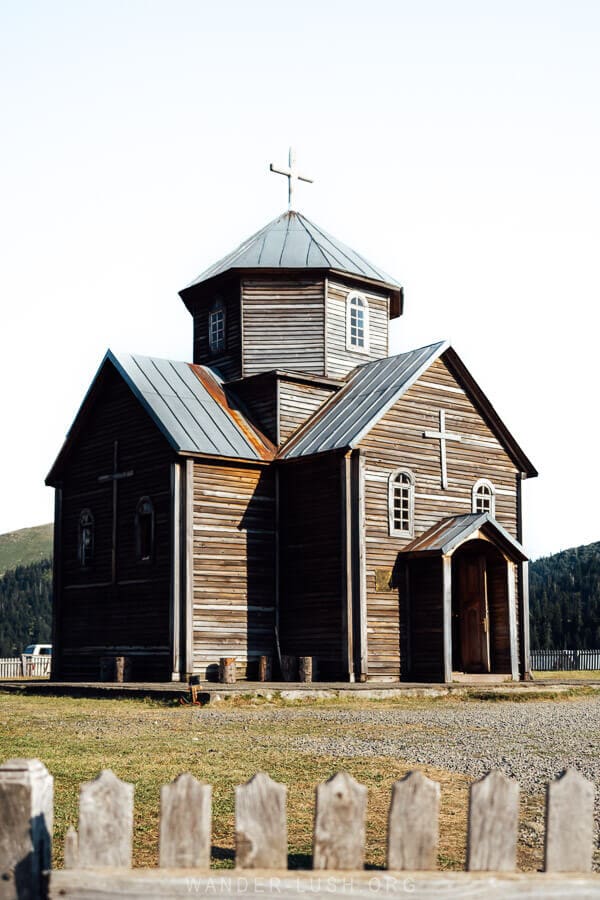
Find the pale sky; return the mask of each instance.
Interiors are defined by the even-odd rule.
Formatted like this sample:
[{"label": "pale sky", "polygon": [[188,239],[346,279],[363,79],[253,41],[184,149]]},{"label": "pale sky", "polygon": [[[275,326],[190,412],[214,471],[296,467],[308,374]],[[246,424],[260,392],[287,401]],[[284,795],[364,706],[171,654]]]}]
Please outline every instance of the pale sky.
[{"label": "pale sky", "polygon": [[0,293],[2,308],[0,375],[2,412],[0,533],[52,520],[53,492],[42,484],[106,348],[192,360],[192,321],[177,294],[195,275],[287,208],[285,180],[268,172],[268,162],[285,163],[290,142],[296,149],[299,165],[316,183],[299,187],[297,209],[393,275],[405,288],[405,315],[392,325],[392,353],[448,338],[541,474],[525,484],[524,543],[532,558],[600,539],[598,524],[598,343],[600,284],[600,2],[421,0],[305,0],[301,3],[182,0],[0,0]]}]

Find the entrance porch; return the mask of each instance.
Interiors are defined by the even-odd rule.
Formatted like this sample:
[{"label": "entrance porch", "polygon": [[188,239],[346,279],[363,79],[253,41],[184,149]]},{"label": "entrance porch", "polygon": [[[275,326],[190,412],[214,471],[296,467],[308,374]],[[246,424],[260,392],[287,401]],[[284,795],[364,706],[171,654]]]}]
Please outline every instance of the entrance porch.
[{"label": "entrance porch", "polygon": [[521,546],[488,514],[473,514],[445,519],[427,533],[411,543],[402,554],[406,567],[408,591],[407,604],[407,657],[404,671],[411,680],[469,681],[518,680],[528,667],[518,634],[519,621],[525,625],[519,587],[519,571],[526,557]]}]

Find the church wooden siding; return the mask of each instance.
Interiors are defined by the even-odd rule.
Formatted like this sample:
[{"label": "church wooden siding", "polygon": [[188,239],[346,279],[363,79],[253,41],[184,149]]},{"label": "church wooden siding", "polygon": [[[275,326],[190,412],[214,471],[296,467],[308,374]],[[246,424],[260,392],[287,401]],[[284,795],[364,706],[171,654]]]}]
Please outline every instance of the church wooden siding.
[{"label": "church wooden siding", "polygon": [[[388,355],[389,297],[337,281],[328,280],[326,302],[327,337],[326,354],[326,375],[333,377],[344,377],[356,367],[372,360],[382,358]],[[346,350],[346,300],[349,292],[357,290],[367,298],[369,310],[369,330],[370,336],[368,353]]]},{"label": "church wooden siding", "polygon": [[408,670],[412,680],[444,682],[443,655],[443,612],[440,600],[443,588],[442,558],[409,560],[408,567],[407,588],[411,598],[418,598],[417,602],[410,602],[410,618],[408,623],[403,623],[403,627],[408,630],[409,659],[402,662],[402,675]]},{"label": "church wooden siding", "polygon": [[[193,353],[194,363],[216,367],[225,380],[241,377],[241,329],[240,306],[240,288],[238,279],[232,279],[210,293],[201,293],[197,300],[191,301],[194,326],[194,344]],[[217,298],[221,300],[225,307],[225,325],[226,343],[224,352],[212,353],[209,344],[208,328],[209,314]]]},{"label": "church wooden siding", "polygon": [[[58,677],[99,679],[101,656],[128,654],[133,660],[132,678],[161,680],[169,677],[170,475],[171,452],[164,438],[119,376],[113,370],[108,373],[94,401],[94,412],[72,447],[62,489],[60,594],[55,605],[59,639],[57,667]],[[155,513],[155,555],[149,563],[136,560],[135,515],[138,501],[143,495],[151,498]],[[116,581],[112,581],[113,482],[98,483],[98,476],[112,473],[114,440],[118,440],[118,471],[133,470],[133,476],[118,481]],[[79,516],[88,507],[94,516],[94,558],[89,568],[83,569],[78,560]]]},{"label": "church wooden siding", "polygon": [[344,631],[342,610],[343,540],[341,529],[342,503],[342,469],[339,455],[328,455],[281,466],[279,476],[280,565],[280,641],[282,653],[297,656],[312,656],[316,658],[317,677],[324,680],[348,676],[344,669],[347,638]]},{"label": "church wooden siding", "polygon": [[[376,569],[394,569],[398,560],[398,553],[413,537],[390,536],[388,521],[388,478],[398,467],[410,470],[415,478],[415,504],[414,537],[419,536],[444,517],[472,512],[472,487],[479,478],[488,478],[495,487],[496,518],[513,536],[517,538],[517,480],[520,476],[513,462],[499,443],[442,360],[437,360],[427,371],[379,421],[360,443],[366,457],[365,479],[366,565],[369,675],[397,675],[399,660],[394,656],[400,624],[397,592],[378,592],[375,588]],[[448,490],[441,490],[440,440],[424,438],[422,432],[439,430],[439,409],[446,411],[446,431],[461,434],[463,442],[447,442]]]},{"label": "church wooden siding", "polygon": [[324,278],[309,278],[289,280],[277,280],[266,278],[244,278],[242,282],[243,354],[242,363],[244,376],[278,368],[324,375],[325,366],[324,351]]},{"label": "church wooden siding", "polygon": [[278,422],[277,405],[277,380],[274,373],[270,372],[234,382],[231,386],[234,395],[242,401],[254,423],[273,443],[277,444],[277,426]]},{"label": "church wooden siding", "polygon": [[193,547],[194,563],[193,596],[193,640],[194,670],[201,678],[216,679],[219,657],[235,657],[238,677],[256,679],[258,658],[262,654],[274,655],[275,514],[273,472],[265,467],[194,462],[194,499]]},{"label": "church wooden siding", "polygon": [[319,409],[322,404],[330,397],[334,389],[304,383],[281,380],[279,384],[279,442],[282,443],[288,439],[294,431]]}]

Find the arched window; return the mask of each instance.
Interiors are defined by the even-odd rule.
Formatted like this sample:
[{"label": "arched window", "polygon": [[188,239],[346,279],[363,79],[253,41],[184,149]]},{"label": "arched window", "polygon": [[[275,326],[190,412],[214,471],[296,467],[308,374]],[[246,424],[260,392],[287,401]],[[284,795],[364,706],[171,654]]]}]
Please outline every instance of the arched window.
[{"label": "arched window", "polygon": [[472,494],[472,509],[473,513],[488,513],[495,517],[495,490],[493,484],[488,479],[479,479],[473,487]]},{"label": "arched window", "polygon": [[154,508],[152,502],[149,497],[142,497],[137,504],[135,521],[136,553],[138,561],[151,561],[154,553]]},{"label": "arched window", "polygon": [[397,470],[390,475],[389,482],[389,530],[391,535],[413,536],[414,505],[414,479],[412,473],[407,470]]},{"label": "arched window", "polygon": [[90,510],[86,508],[81,511],[79,519],[78,552],[79,561],[82,568],[86,568],[92,565],[94,549],[94,517]]},{"label": "arched window", "polygon": [[221,300],[217,300],[214,304],[209,313],[208,328],[209,346],[212,353],[216,353],[224,351],[226,346],[226,330],[225,332],[226,317],[225,306]]},{"label": "arched window", "polygon": [[356,292],[352,292],[348,294],[346,305],[346,345],[348,350],[361,352],[365,353],[369,353],[369,310],[367,298],[363,294]]}]

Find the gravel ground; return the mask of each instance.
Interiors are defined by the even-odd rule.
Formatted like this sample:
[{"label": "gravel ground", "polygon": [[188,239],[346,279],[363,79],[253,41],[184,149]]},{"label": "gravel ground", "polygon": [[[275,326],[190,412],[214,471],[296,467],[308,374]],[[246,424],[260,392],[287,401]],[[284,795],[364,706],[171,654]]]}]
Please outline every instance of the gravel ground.
[{"label": "gravel ground", "polygon": [[[290,734],[289,749],[313,755],[330,755],[334,757],[391,756],[417,764],[427,764],[479,778],[491,768],[498,768],[518,780],[524,792],[540,793],[547,782],[571,765],[600,788],[600,699],[586,699],[559,701],[496,702],[484,701],[426,703],[421,707],[379,707],[375,704],[367,708],[297,708],[202,711],[203,721],[240,723],[297,722],[306,718],[312,723],[323,722],[323,736],[319,738]],[[370,727],[373,735],[367,739],[352,736],[352,724]]]}]

